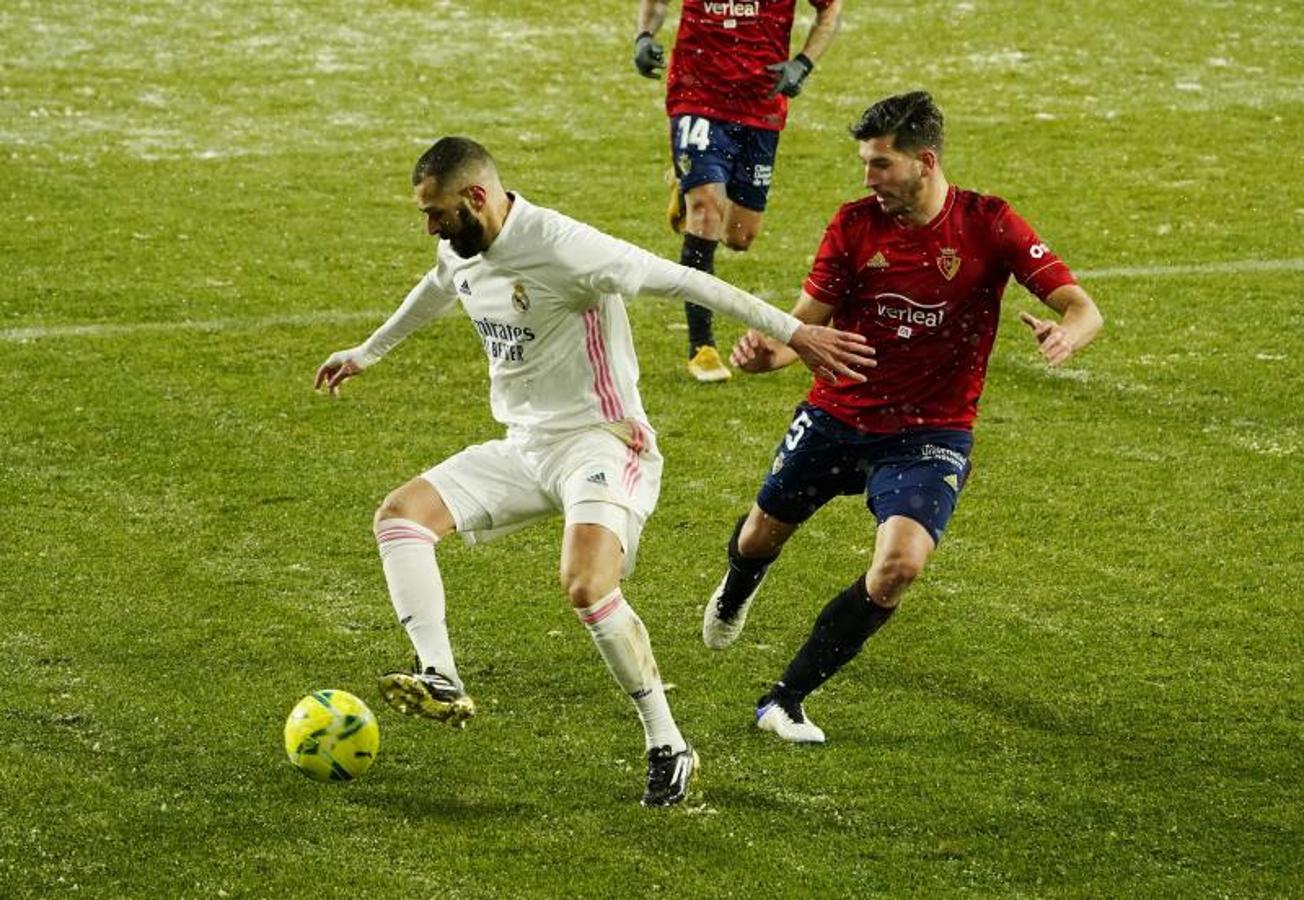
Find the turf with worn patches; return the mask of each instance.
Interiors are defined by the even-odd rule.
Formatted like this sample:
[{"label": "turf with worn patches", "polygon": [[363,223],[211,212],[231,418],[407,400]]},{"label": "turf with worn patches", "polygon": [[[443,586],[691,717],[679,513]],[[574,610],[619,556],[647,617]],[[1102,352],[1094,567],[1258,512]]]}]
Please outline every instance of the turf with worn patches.
[{"label": "turf with worn patches", "polygon": [[[977,433],[975,474],[932,566],[867,652],[806,706],[830,737],[823,749],[783,747],[751,728],[751,703],[803,638],[817,609],[867,565],[872,524],[855,498],[834,503],[800,533],[774,569],[739,645],[722,654],[701,647],[698,624],[733,521],[748,505],[807,378],[798,370],[702,388],[684,377],[681,311],[652,297],[631,304],[646,403],[668,461],[663,494],[626,593],[648,624],[680,723],[703,755],[703,773],[681,809],[639,809],[643,770],[639,726],[556,587],[557,524],[483,547],[440,546],[454,645],[481,714],[461,733],[382,710],[373,678],[409,658],[375,559],[370,513],[389,489],[466,444],[493,436],[479,341],[459,317],[435,323],[331,402],[308,389],[316,364],[378,323],[430,263],[433,250],[409,199],[409,166],[435,136],[470,133],[496,152],[509,187],[673,258],[679,246],[661,224],[667,151],[660,85],[637,77],[630,62],[635,5],[621,2],[106,3],[18,1],[0,13],[0,328],[4,355],[0,575],[0,895],[500,897],[506,896],[1287,895],[1300,892],[1304,481],[1301,144],[1304,13],[1290,4],[1183,2],[1140,10],[1134,3],[850,3],[842,32],[792,108],[763,234],[746,256],[721,253],[719,273],[785,307],[793,299],[828,216],[863,190],[847,124],[882,94],[926,86],[948,112],[947,170],[955,182],[1006,196],[1084,277],[1109,321],[1099,343],[1061,372],[1043,368],[1014,312],[1037,304],[1012,286]],[[383,748],[370,774],[347,786],[309,783],[284,761],[279,729],[296,699],[320,687],[353,690],[379,710]]]}]

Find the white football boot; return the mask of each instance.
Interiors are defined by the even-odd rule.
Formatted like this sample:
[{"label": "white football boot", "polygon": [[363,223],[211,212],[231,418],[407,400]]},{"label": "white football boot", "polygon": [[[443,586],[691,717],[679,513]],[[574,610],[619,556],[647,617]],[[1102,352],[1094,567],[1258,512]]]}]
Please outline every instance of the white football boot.
[{"label": "white football boot", "polygon": [[756,709],[756,725],[760,730],[774,732],[779,738],[793,743],[820,744],[825,743],[825,733],[806,717],[801,703],[794,701],[782,701],[768,695],[761,700]]},{"label": "white football boot", "polygon": [[763,570],[750,593],[740,603],[728,603],[722,595],[729,577],[728,571],[707,602],[704,613],[702,631],[702,638],[705,645],[713,649],[724,649],[735,641],[743,629],[750,607],[765,579],[767,572]]}]

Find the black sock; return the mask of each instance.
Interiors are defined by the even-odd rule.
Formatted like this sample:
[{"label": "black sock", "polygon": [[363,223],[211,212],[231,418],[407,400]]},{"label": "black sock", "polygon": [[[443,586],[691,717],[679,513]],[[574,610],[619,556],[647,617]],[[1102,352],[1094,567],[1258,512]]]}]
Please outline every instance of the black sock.
[{"label": "black sock", "polygon": [[[684,233],[680,261],[682,265],[708,273],[714,273],[714,253],[719,242]],[[690,302],[684,303],[689,332],[689,354],[690,358],[694,355],[696,348],[705,345],[715,346],[712,328],[712,311]]]},{"label": "black sock", "polygon": [[747,519],[745,515],[739,518],[728,545],[728,554],[729,564],[724,588],[720,597],[726,606],[740,605],[753,592],[770,565],[777,559],[778,554],[769,557],[747,558],[741,556],[738,546],[738,540],[743,526]]},{"label": "black sock", "polygon": [[831,600],[818,616],[810,636],[789,664],[780,682],[776,685],[775,692],[789,695],[800,700],[812,692],[858,654],[868,638],[886,623],[895,609],[878,605],[870,599],[862,577]]}]

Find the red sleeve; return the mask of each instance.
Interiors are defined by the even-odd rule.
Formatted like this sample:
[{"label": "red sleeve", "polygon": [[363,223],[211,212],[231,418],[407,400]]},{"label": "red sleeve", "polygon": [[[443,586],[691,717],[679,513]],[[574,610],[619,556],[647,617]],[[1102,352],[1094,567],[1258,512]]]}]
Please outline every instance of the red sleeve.
[{"label": "red sleeve", "polygon": [[1041,240],[1029,224],[1012,209],[1007,206],[994,222],[997,245],[1016,280],[1039,299],[1044,299],[1060,286],[1076,283],[1076,279],[1065,263]]},{"label": "red sleeve", "polygon": [[854,286],[854,266],[845,240],[843,215],[841,209],[830,222],[825,232],[810,272],[802,287],[806,293],[820,302],[831,306],[840,306],[844,298],[850,294]]}]

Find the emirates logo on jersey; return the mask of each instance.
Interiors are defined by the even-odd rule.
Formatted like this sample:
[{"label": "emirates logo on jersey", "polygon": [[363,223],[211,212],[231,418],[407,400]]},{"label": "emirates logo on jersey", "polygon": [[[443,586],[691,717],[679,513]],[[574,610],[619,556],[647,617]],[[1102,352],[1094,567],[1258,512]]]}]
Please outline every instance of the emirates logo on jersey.
[{"label": "emirates logo on jersey", "polygon": [[947,281],[951,281],[959,271],[962,261],[956,250],[952,248],[940,248],[940,254],[936,259],[936,263],[941,274]]}]

